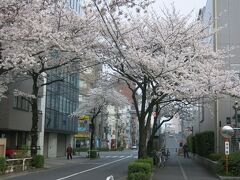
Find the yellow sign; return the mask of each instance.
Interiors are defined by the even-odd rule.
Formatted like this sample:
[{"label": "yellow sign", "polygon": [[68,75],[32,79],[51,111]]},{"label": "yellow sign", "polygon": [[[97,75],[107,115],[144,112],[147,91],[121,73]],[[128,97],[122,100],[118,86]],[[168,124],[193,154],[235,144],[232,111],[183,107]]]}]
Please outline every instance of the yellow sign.
[{"label": "yellow sign", "polygon": [[90,117],[88,116],[83,116],[78,119],[81,121],[91,120],[90,119]]},{"label": "yellow sign", "polygon": [[89,138],[90,137],[90,133],[88,132],[82,132],[77,134],[73,137],[78,138],[84,138],[82,137],[86,138]]}]

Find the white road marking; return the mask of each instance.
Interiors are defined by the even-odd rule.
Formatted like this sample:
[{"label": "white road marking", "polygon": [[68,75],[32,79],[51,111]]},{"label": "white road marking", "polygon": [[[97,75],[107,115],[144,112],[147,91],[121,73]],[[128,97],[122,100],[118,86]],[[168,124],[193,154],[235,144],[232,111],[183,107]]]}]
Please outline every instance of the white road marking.
[{"label": "white road marking", "polygon": [[132,156],[127,156],[127,157],[116,160],[108,163],[103,164],[99,166],[97,166],[93,168],[88,169],[83,171],[78,172],[64,177],[56,179],[57,180],[62,180],[67,179],[74,176],[85,173],[86,172],[88,172],[102,167],[106,166],[110,164],[116,163],[117,162],[131,157]]},{"label": "white road marking", "polygon": [[111,174],[111,176],[107,177],[106,180],[114,180],[114,178]]},{"label": "white road marking", "polygon": [[[188,177],[187,177],[185,172],[181,164],[181,161],[180,163],[178,156],[177,159],[179,165],[184,178],[184,180],[188,180]],[[177,144],[177,140],[175,134],[174,137],[175,141]]]},{"label": "white road marking", "polygon": [[87,164],[93,165],[91,164],[95,165],[100,164],[104,164],[102,163],[78,163],[80,164],[84,164],[89,165]]},{"label": "white road marking", "polygon": [[180,167],[182,173],[185,180],[188,180],[188,177],[187,177],[185,172],[182,166],[180,160],[179,162],[179,158],[177,158],[178,163]]}]

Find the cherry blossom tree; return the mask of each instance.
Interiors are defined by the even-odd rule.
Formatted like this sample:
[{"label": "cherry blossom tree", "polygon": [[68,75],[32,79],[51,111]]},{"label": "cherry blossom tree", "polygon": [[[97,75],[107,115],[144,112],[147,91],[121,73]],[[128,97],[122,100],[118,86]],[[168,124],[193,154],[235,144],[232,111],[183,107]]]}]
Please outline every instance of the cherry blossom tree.
[{"label": "cherry blossom tree", "polygon": [[[3,62],[11,62],[8,64],[18,64],[17,69],[18,74],[24,77],[32,80],[32,93],[25,99],[29,101],[32,108],[31,150],[31,155],[36,155],[37,151],[38,129],[38,107],[39,91],[41,87],[59,81],[64,81],[63,76],[55,76],[60,78],[57,78],[52,81],[48,81],[44,83],[43,79],[48,78],[48,74],[52,72],[70,74],[76,72],[88,66],[91,66],[91,54],[89,51],[96,37],[92,27],[95,26],[94,19],[88,16],[88,18],[79,16],[68,8],[67,1],[43,0],[18,1],[10,0],[1,0],[1,6],[6,7],[5,10],[0,12],[1,23],[0,26],[0,38],[2,46],[2,56]],[[18,94],[21,95],[25,95],[25,91]]]},{"label": "cherry blossom tree", "polygon": [[[201,97],[213,96],[216,97],[222,94],[239,95],[239,77],[237,73],[226,69],[224,59],[228,53],[224,50],[215,52],[209,43],[208,45],[205,40],[212,37],[217,30],[209,31],[212,29],[197,20],[190,22],[190,15],[184,16],[178,13],[174,8],[172,10],[164,9],[161,14],[153,13],[135,15],[134,13],[125,14],[126,19],[118,17],[122,14],[121,9],[116,8],[104,1],[92,1],[96,12],[100,18],[98,27],[101,28],[100,33],[102,38],[97,52],[100,60],[105,62],[113,71],[119,73],[129,86],[131,90],[135,108],[139,123],[139,147],[138,158],[146,157],[146,146],[147,132],[150,127],[150,116],[154,106],[163,102],[165,98],[171,96],[171,101],[180,101],[186,99],[197,99]],[[136,87],[131,87],[129,82],[135,83]]]},{"label": "cherry blossom tree", "polygon": [[[0,101],[2,97],[7,97],[3,94],[7,91],[7,87],[8,83],[12,81],[12,76],[13,71],[17,66],[20,62],[19,62],[15,59],[10,59],[5,57],[3,54],[2,37],[0,33]],[[15,21],[15,19],[18,14],[18,10],[22,5],[24,2],[24,1],[16,3],[18,2],[14,0],[4,1],[6,0],[1,0],[0,3],[0,30],[7,27],[10,24]]]},{"label": "cherry blossom tree", "polygon": [[106,113],[107,115],[107,106],[110,105],[115,106],[120,108],[125,106],[129,104],[129,103],[126,97],[119,92],[115,90],[113,86],[106,81],[101,81],[103,82],[98,82],[98,86],[92,89],[91,89],[88,95],[85,99],[84,102],[80,103],[79,107],[77,111],[72,114],[75,116],[81,116],[88,115],[90,116],[91,126],[90,148],[90,150],[94,149],[95,126],[95,124],[97,117],[102,113]]}]

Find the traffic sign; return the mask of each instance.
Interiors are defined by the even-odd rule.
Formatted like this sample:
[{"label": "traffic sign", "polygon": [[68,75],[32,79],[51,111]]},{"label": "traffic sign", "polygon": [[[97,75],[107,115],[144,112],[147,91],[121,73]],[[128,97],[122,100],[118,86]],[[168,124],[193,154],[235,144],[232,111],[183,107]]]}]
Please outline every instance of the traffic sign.
[{"label": "traffic sign", "polygon": [[225,141],[225,155],[229,155],[229,141]]}]

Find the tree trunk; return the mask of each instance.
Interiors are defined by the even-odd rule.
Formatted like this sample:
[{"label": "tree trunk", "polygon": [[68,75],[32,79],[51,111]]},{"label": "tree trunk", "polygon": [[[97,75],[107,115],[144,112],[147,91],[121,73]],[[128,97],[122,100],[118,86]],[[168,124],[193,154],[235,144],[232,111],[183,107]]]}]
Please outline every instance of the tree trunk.
[{"label": "tree trunk", "polygon": [[154,137],[155,136],[151,135],[147,143],[147,154],[148,156],[152,156],[152,153],[154,149],[153,144]]},{"label": "tree trunk", "polygon": [[94,143],[95,129],[94,118],[92,118],[91,121],[91,130],[90,143],[90,151],[94,149],[95,145]]},{"label": "tree trunk", "polygon": [[146,146],[147,130],[146,132],[145,125],[145,119],[143,118],[142,117],[139,121],[139,145],[138,158],[141,159],[139,158],[143,158],[147,157]]},{"label": "tree trunk", "polygon": [[154,150],[153,144],[154,145],[153,143],[155,134],[156,134],[157,130],[157,115],[154,119],[154,122],[151,134],[147,143],[147,155],[150,156],[152,155],[152,151]]},{"label": "tree trunk", "polygon": [[39,87],[37,85],[37,79],[38,78],[34,77],[33,80],[32,94],[36,97],[31,99],[32,115],[32,120],[31,137],[31,155],[32,157],[36,155],[37,155],[37,150],[38,134],[38,103],[38,95]]}]

